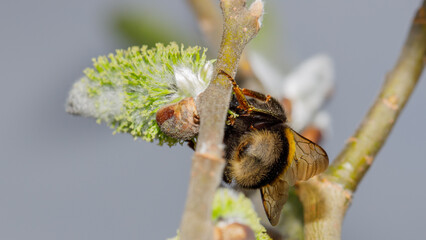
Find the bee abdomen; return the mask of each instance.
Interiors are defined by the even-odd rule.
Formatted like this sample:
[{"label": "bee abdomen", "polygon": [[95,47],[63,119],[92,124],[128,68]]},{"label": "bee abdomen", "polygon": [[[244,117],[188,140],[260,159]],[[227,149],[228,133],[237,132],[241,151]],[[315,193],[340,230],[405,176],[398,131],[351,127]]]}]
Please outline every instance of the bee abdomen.
[{"label": "bee abdomen", "polygon": [[228,171],[235,180],[238,185],[245,188],[258,188],[270,183],[275,180],[284,169],[287,161],[287,156],[283,157],[283,152],[288,152],[288,143],[277,131],[260,130],[248,133],[242,136],[240,140],[240,144],[234,149],[228,164]]}]

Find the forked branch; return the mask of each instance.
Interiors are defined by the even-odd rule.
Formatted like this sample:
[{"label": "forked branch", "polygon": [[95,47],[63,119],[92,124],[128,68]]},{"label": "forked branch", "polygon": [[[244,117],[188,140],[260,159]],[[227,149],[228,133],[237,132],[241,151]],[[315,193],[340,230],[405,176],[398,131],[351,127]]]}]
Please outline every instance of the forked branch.
[{"label": "forked branch", "polygon": [[222,20],[219,9],[218,10],[212,0],[187,0],[196,16],[198,20],[199,27],[209,46],[209,49],[214,49],[212,50],[217,51],[220,44],[222,29]]},{"label": "forked branch", "polygon": [[[223,20],[219,17],[220,15],[218,10],[214,6],[213,0],[187,0],[194,12],[198,20],[199,26],[200,29],[206,39],[210,49],[217,50],[219,45],[221,36],[222,24]],[[257,90],[260,91],[264,90],[264,87],[253,71],[252,67],[247,55],[247,49],[241,53],[239,64],[238,72],[242,77],[238,79],[244,81],[239,83],[244,85],[245,82],[249,80],[251,84],[257,86]]]}]

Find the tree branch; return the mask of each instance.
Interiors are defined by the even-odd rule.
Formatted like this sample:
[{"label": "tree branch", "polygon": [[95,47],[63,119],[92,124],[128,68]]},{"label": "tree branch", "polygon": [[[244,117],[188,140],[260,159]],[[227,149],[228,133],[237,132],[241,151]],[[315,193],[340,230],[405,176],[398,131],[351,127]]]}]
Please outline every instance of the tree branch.
[{"label": "tree branch", "polygon": [[224,31],[216,65],[216,74],[206,91],[200,94],[196,101],[200,114],[200,129],[196,151],[192,160],[191,176],[185,209],[182,219],[180,230],[180,236],[182,240],[197,239],[212,239],[211,208],[214,192],[221,180],[225,162],[223,158],[223,145],[224,127],[231,94],[231,85],[227,77],[222,74],[217,74],[219,70],[223,70],[232,76],[235,76],[239,58],[246,44],[256,35],[260,28],[263,11],[263,3],[258,0],[253,3],[248,10],[245,6],[245,0],[221,0],[221,4],[224,20]]},{"label": "tree branch", "polygon": [[384,144],[399,115],[409,98],[419,78],[424,67],[424,59],[426,51],[426,11],[425,7],[426,1],[424,1],[422,6],[418,11],[414,19],[408,36],[398,61],[392,71],[387,75],[386,80],[378,97],[360,126],[356,132],[350,139],[343,150],[329,168],[326,173],[334,181],[344,186],[344,188],[351,191],[355,191],[358,184],[373,162],[376,155]]},{"label": "tree branch", "polygon": [[424,67],[424,59],[426,51],[426,0],[424,0],[414,19],[407,39],[394,69],[387,75],[386,80],[378,97],[355,134],[350,140],[337,158],[325,173],[306,182],[298,183],[298,193],[304,207],[305,229],[305,239],[340,239],[342,221],[351,199],[352,194],[356,189],[359,183],[373,162],[376,155],[385,142],[399,115],[409,98],[419,78]]}]

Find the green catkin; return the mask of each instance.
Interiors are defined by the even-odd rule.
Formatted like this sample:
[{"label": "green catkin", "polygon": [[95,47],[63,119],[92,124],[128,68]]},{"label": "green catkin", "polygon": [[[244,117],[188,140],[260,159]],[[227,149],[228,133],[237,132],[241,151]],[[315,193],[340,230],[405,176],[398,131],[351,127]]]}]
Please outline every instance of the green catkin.
[{"label": "green catkin", "polygon": [[199,47],[185,47],[172,42],[168,45],[156,44],[155,48],[150,49],[146,46],[138,47],[131,47],[126,50],[117,50],[115,54],[111,54],[93,59],[93,67],[84,70],[85,76],[75,83],[68,99],[67,111],[71,113],[96,118],[99,123],[104,122],[113,128],[117,132],[129,133],[135,138],[139,138],[150,142],[157,140],[159,145],[167,144],[171,146],[178,143],[182,144],[181,140],[171,138],[162,133],[155,120],[155,115],[159,108],[167,104],[177,102],[188,96],[177,88],[175,73],[176,66],[192,70],[193,74],[200,76],[203,83],[207,86],[210,80],[206,71],[212,71],[204,66],[212,66],[213,60],[206,60],[206,50]]}]

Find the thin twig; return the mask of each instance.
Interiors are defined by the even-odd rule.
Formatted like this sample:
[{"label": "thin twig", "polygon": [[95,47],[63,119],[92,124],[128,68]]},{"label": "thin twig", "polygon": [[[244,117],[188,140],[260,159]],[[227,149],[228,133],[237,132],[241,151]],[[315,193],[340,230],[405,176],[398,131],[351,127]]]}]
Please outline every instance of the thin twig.
[{"label": "thin twig", "polygon": [[323,174],[306,182],[298,183],[298,193],[304,207],[305,233],[305,239],[340,239],[341,233],[341,226],[344,216],[349,205],[354,191],[373,162],[376,155],[385,142],[399,115],[409,98],[420,77],[424,64],[424,59],[426,52],[426,0],[424,0],[414,19],[408,36],[398,61],[393,70],[389,73],[378,97],[355,134],[347,144],[341,153],[327,171]]},{"label": "thin twig", "polygon": [[[216,51],[219,45],[222,29],[223,21],[220,17],[219,11],[214,7],[213,0],[188,0],[188,2],[192,8],[198,20],[199,25],[200,29],[205,37],[210,48]],[[237,80],[242,87],[248,84],[252,86],[256,86],[256,91],[264,92],[265,89],[261,82],[256,75],[253,70],[250,62],[246,54],[247,50],[246,50],[241,53],[238,68],[238,73],[240,77]]]},{"label": "thin twig", "polygon": [[216,7],[212,0],[187,0],[189,4],[192,8],[198,20],[199,27],[206,39],[208,44],[212,50],[217,51],[220,44],[223,22],[219,11]]},{"label": "thin twig", "polygon": [[[192,161],[191,176],[185,209],[181,223],[180,232],[180,236],[182,240],[203,239],[212,239],[211,207],[215,190],[220,182],[225,162],[223,158],[223,143],[224,129],[227,112],[231,94],[231,85],[227,77],[222,74],[217,74],[208,87],[197,99],[197,107],[200,113],[200,129],[198,139],[197,147]],[[246,44],[256,35],[260,28],[263,11],[263,3],[258,0],[253,3],[248,10],[245,6],[245,0],[222,0],[220,5],[222,9],[224,20],[224,31],[216,65],[216,74],[221,70],[235,77],[239,58]]]}]

